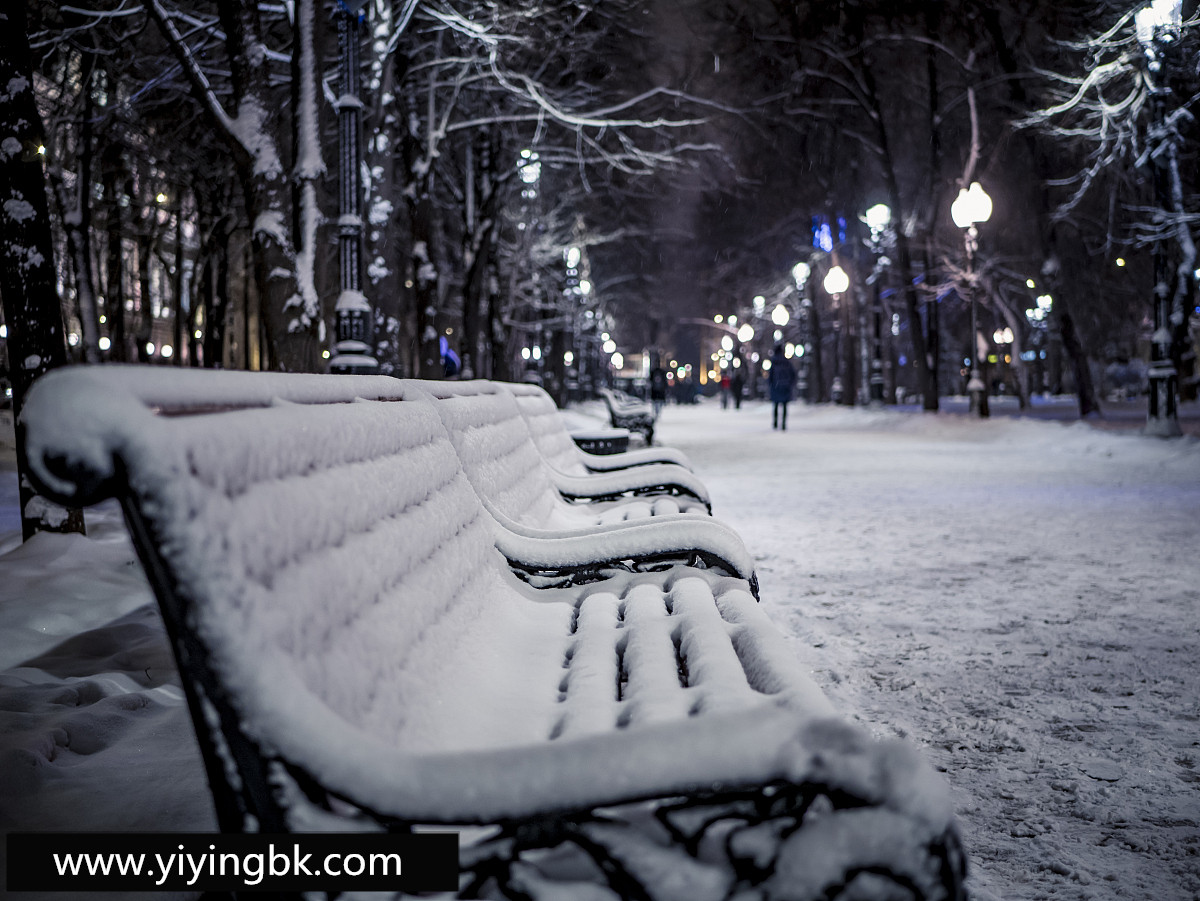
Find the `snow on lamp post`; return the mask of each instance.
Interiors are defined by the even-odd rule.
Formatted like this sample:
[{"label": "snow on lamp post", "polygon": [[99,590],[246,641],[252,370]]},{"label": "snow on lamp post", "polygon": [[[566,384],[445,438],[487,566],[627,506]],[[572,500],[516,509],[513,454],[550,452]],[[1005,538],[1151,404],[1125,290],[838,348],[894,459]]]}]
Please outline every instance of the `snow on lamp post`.
[{"label": "snow on lamp post", "polygon": [[[835,306],[840,305],[841,297],[849,287],[849,277],[840,265],[835,265],[826,274],[822,283],[825,290],[833,298]],[[835,373],[832,386],[833,403],[840,403],[844,390],[843,382],[841,374],[843,366],[840,329],[840,319],[834,319],[835,343]]]},{"label": "snow on lamp post", "polygon": [[951,214],[955,225],[963,229],[967,259],[967,286],[970,307],[971,351],[971,368],[967,389],[971,397],[971,406],[981,419],[989,416],[986,387],[980,373],[979,362],[980,352],[979,347],[974,262],[978,244],[977,223],[985,222],[991,217],[992,201],[978,182],[973,182],[969,189],[961,189],[958,196],[951,206]]},{"label": "snow on lamp post", "polygon": [[[1135,13],[1135,27],[1137,38],[1144,51],[1143,63],[1147,89],[1151,100],[1153,121],[1149,136],[1151,142],[1157,145],[1149,154],[1159,220],[1164,222],[1173,208],[1170,195],[1170,165],[1177,165],[1177,131],[1168,125],[1167,106],[1171,91],[1164,71],[1168,49],[1178,40],[1182,26],[1182,0],[1155,0]],[[1174,437],[1181,435],[1177,406],[1177,372],[1171,356],[1173,311],[1169,291],[1171,276],[1164,239],[1160,235],[1154,246],[1154,331],[1151,337],[1151,360],[1149,370],[1149,405],[1146,433],[1162,437]]]},{"label": "snow on lamp post", "polygon": [[377,372],[379,364],[372,354],[373,317],[371,308],[362,290],[362,248],[363,234],[359,174],[361,162],[361,113],[363,105],[359,95],[360,13],[367,0],[337,0],[337,13],[340,59],[339,74],[340,92],[335,104],[338,114],[339,140],[339,209],[338,230],[340,289],[335,308],[335,350],[328,366],[330,372],[340,374],[367,374]]},{"label": "snow on lamp post", "polygon": [[882,351],[882,294],[881,282],[884,271],[889,262],[886,253],[890,241],[891,211],[887,204],[879,203],[867,209],[863,217],[871,232],[870,245],[876,259],[875,270],[872,274],[873,293],[872,310],[873,315],[872,348],[869,379],[870,401],[872,405],[882,405],[884,401],[884,385]]}]

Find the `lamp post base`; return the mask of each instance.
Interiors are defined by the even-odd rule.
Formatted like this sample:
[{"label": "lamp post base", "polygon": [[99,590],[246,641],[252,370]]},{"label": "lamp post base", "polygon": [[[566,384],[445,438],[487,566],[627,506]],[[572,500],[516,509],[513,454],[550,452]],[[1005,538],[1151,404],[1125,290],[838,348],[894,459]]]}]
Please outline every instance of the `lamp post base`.
[{"label": "lamp post base", "polygon": [[970,399],[970,410],[980,418],[988,418],[990,414],[988,406],[985,385],[978,370],[972,370],[967,388]]}]

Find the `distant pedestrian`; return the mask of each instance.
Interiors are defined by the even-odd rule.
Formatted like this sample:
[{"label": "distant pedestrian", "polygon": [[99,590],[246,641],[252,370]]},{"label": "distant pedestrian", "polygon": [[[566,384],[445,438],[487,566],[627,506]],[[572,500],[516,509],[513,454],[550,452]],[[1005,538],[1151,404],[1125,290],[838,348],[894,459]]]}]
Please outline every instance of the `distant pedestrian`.
[{"label": "distant pedestrian", "polygon": [[[743,371],[743,367],[739,365],[734,367],[730,382],[730,387],[735,409],[740,409],[744,388],[745,381]],[[741,359],[735,358],[735,363]]]},{"label": "distant pedestrian", "polygon": [[667,372],[659,365],[650,372],[650,396],[655,418],[659,416],[667,398],[668,388]]},{"label": "distant pedestrian", "polygon": [[727,409],[729,405],[731,390],[731,381],[727,372],[723,372],[720,379],[720,387],[721,409]]},{"label": "distant pedestrian", "polygon": [[796,380],[796,372],[791,363],[787,358],[782,345],[776,345],[772,353],[768,379],[770,399],[773,405],[772,422],[773,429],[786,430],[787,406],[791,399]]}]

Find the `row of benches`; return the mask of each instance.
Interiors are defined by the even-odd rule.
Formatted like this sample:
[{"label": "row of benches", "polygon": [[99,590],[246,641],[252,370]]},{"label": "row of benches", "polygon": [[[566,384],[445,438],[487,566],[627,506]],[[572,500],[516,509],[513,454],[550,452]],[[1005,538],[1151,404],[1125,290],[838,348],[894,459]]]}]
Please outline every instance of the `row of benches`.
[{"label": "row of benches", "polygon": [[58,370],[38,380],[21,415],[24,438],[39,489],[72,506],[118,497],[172,639],[223,832],[406,830],[448,825],[462,831],[460,897],[705,899],[962,898],[964,863],[944,786],[907,744],[877,740],[837,715],[758,604],[752,560],[735,531],[708,515],[708,494],[682,454],[658,447],[601,457],[577,450],[547,395],[529,386],[395,380],[390,378],[188,371],[112,366]]}]

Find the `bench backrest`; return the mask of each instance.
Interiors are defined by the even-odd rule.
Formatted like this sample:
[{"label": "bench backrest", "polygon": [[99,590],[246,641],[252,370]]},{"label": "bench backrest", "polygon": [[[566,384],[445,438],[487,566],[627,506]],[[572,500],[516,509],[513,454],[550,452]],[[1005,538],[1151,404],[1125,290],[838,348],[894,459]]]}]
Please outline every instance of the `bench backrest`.
[{"label": "bench backrest", "polygon": [[562,472],[574,475],[585,475],[589,472],[581,457],[579,449],[563,422],[560,410],[547,392],[536,384],[505,384],[506,389],[513,395],[538,450],[551,466]]},{"label": "bench backrest", "polygon": [[[351,747],[420,753],[466,750],[542,738],[553,728],[553,691],[560,661],[549,655],[544,718],[538,722],[507,716],[503,683],[485,666],[496,648],[567,643],[570,605],[530,605],[509,582],[506,562],[495,546],[494,526],[465,476],[435,408],[424,399],[406,400],[396,380],[381,380],[383,401],[351,400],[357,394],[373,394],[371,381],[326,384],[248,373],[197,382],[210,373],[158,370],[139,396],[119,393],[122,372],[79,367],[42,378],[28,408],[28,445],[35,470],[62,500],[87,504],[112,493],[120,496],[176,645],[182,670],[196,673],[193,718],[202,723],[208,703],[216,706],[238,759],[242,784],[217,801],[223,828],[237,828],[249,808],[260,818],[270,802],[234,796],[269,789],[251,746],[285,749],[311,772],[341,768]],[[220,750],[205,748],[211,780],[224,780]],[[294,401],[255,407],[283,394]],[[191,388],[214,389],[200,402]]]},{"label": "bench backrest", "polygon": [[474,382],[404,382],[411,390],[427,392],[436,405],[468,477],[480,495],[488,499],[497,511],[517,522],[536,527],[560,526],[567,527],[579,524],[553,482],[553,473],[534,441],[513,395],[496,383],[481,380]]}]

